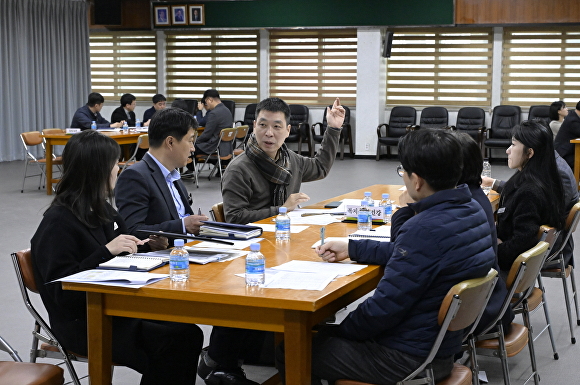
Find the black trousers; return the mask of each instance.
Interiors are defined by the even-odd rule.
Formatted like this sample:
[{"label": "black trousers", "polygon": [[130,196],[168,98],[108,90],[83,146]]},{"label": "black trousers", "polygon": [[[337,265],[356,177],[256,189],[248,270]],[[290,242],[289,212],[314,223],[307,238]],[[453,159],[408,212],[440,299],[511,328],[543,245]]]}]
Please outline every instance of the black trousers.
[{"label": "black trousers", "polygon": [[212,330],[208,352],[209,357],[220,366],[226,368],[235,368],[242,365],[242,363],[258,365],[274,365],[274,333],[254,330],[220,327],[215,326]]},{"label": "black trousers", "polygon": [[[379,385],[393,385],[400,381],[419,367],[423,363],[424,358],[413,356],[381,345],[373,341],[355,341],[342,338],[335,335],[333,326],[327,326],[319,331],[313,339],[312,354],[312,385],[321,384],[321,379],[325,379],[331,384],[340,379],[347,379]],[[442,359],[434,359],[433,364],[434,374],[437,382],[450,374],[453,366],[453,357]],[[284,348],[281,344],[276,351],[276,364],[283,382],[285,379]]]}]

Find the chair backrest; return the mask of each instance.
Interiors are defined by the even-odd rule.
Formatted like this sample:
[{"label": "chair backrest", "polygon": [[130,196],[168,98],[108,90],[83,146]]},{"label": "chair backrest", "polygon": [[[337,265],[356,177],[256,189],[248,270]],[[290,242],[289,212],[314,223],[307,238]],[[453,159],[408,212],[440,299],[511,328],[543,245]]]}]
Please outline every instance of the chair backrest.
[{"label": "chair backrest", "polygon": [[31,131],[27,132],[24,132],[20,134],[23,142],[26,146],[34,146],[42,144],[43,142],[41,135],[39,131]]},{"label": "chair backrest", "polygon": [[257,103],[252,103],[247,105],[244,114],[244,118],[242,122],[243,125],[247,125],[251,128],[253,128],[253,123],[256,117],[256,111]]},{"label": "chair backrest", "polygon": [[427,107],[422,110],[419,124],[421,128],[445,128],[448,124],[448,112],[446,108],[442,107]]},{"label": "chair backrest", "polygon": [[149,143],[148,134],[143,134],[139,136],[138,141],[137,147],[140,149],[144,149],[145,150],[149,149]]},{"label": "chair backrest", "polygon": [[236,127],[237,131],[236,132],[236,139],[240,139],[245,140],[246,137],[249,131],[249,126],[247,125],[244,125]]},{"label": "chair backrest", "polygon": [[551,250],[555,244],[557,240],[560,233],[557,229],[548,225],[542,225],[539,230],[538,233],[538,241],[543,241],[547,242],[549,246],[549,250]]},{"label": "chair backrest", "polygon": [[550,106],[548,105],[532,105],[534,106],[530,106],[528,117],[529,120],[534,119],[540,119],[548,128],[549,126],[550,121],[551,121],[549,112],[550,110]]},{"label": "chair backrest", "polygon": [[22,281],[25,287],[30,291],[38,294],[39,293],[34,277],[33,267],[31,253],[30,249],[26,249],[14,253],[16,259],[14,260],[18,263],[14,265],[18,275],[19,273],[22,278]]},{"label": "chair backrest", "polygon": [[225,216],[223,206],[223,202],[220,202],[213,205],[210,212],[211,212],[214,221],[223,222],[225,222]]},{"label": "chair backrest", "polygon": [[512,133],[512,128],[516,125],[520,123],[521,117],[521,109],[519,106],[507,105],[499,105],[493,109],[491,126],[489,136],[490,138],[503,139],[511,139]]},{"label": "chair backrest", "polygon": [[416,122],[416,112],[415,108],[407,106],[395,106],[391,111],[389,121],[388,136],[393,137],[399,137],[407,134],[406,127],[410,125],[414,125]]},{"label": "chair backrest", "polygon": [[184,99],[187,105],[187,112],[192,113],[190,114],[194,115],[196,114],[198,110],[197,106],[198,104],[198,100],[196,99]]},{"label": "chair backrest", "polygon": [[221,101],[230,111],[232,115],[232,123],[235,115],[235,101],[231,100],[221,100]]},{"label": "chair backrest", "polygon": [[[531,249],[519,255],[513,263],[506,280],[506,285],[509,291],[515,284],[514,294],[524,293],[533,286],[543,264],[549,250],[549,243],[541,241]],[[516,278],[523,267],[524,271],[519,282]]]},{"label": "chair backrest", "polygon": [[462,131],[474,131],[480,128],[485,127],[485,112],[482,108],[474,107],[462,107],[458,112],[456,124],[456,129]]},{"label": "chair backrest", "polygon": [[440,307],[438,317],[438,323],[441,327],[428,356],[425,360],[423,364],[412,373],[406,377],[404,381],[411,379],[421,373],[431,362],[437,353],[447,331],[455,331],[464,329],[472,325],[467,337],[475,328],[484,311],[493,289],[498,278],[498,272],[491,268],[487,275],[483,277],[468,280],[458,283],[450,289],[444,298]]},{"label": "chair backrest", "polygon": [[[326,108],[323,112],[323,118],[320,130],[320,135],[323,135],[326,130],[327,126],[326,112]],[[350,108],[346,106],[342,105],[342,106],[345,110],[345,116],[343,124],[343,126],[350,124]],[[332,105],[330,105],[329,108],[332,108]]]},{"label": "chair backrest", "polygon": [[233,145],[236,138],[237,128],[225,128],[220,131],[220,137],[217,148],[217,152],[219,157],[223,160],[228,159],[232,157],[233,153],[234,146]]},{"label": "chair backrest", "polygon": [[580,221],[580,202],[577,202],[571,209],[568,215],[565,223],[565,227],[559,233],[559,237],[558,249],[552,252],[547,261],[551,261],[557,258],[564,250],[567,244],[570,237],[576,230],[577,226]]},{"label": "chair backrest", "polygon": [[290,135],[297,135],[302,134],[305,138],[308,132],[301,133],[302,126],[308,128],[309,110],[307,106],[303,105],[292,104],[289,105],[291,114],[289,123],[291,127]]}]

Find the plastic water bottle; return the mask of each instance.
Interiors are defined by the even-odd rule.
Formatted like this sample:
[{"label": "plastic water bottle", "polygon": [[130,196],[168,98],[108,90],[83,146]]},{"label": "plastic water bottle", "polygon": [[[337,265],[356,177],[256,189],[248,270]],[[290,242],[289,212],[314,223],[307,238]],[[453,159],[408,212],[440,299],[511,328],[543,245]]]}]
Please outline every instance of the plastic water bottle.
[{"label": "plastic water bottle", "polygon": [[371,212],[368,207],[369,206],[368,201],[362,199],[361,203],[361,207],[358,212],[357,219],[357,224],[358,230],[371,230],[372,226],[372,217]]},{"label": "plastic water bottle", "polygon": [[137,118],[136,121],[135,127],[137,128],[141,128],[141,123],[140,119]]},{"label": "plastic water bottle", "polygon": [[368,202],[368,205],[369,207],[373,207],[374,205],[374,200],[371,195],[371,192],[365,192],[364,194],[364,198],[363,200]]},{"label": "plastic water bottle", "polygon": [[127,133],[129,129],[128,126],[127,122],[125,120],[122,127],[122,129],[123,129],[125,133]]},{"label": "plastic water bottle", "polygon": [[275,220],[275,234],[276,240],[285,241],[290,240],[290,219],[287,214],[287,207],[279,207],[279,214]]},{"label": "plastic water bottle", "polygon": [[92,121],[91,125],[91,129],[94,130],[98,129],[97,128],[96,121]]},{"label": "plastic water bottle", "polygon": [[390,196],[387,192],[382,194],[382,199],[379,203],[379,207],[383,207],[383,221],[386,225],[391,223],[392,209],[392,205],[394,203],[390,200]]},{"label": "plastic water bottle", "polygon": [[246,256],[245,273],[246,286],[256,286],[264,284],[265,280],[265,259],[263,255],[260,251],[260,243],[252,243],[250,246],[250,253]]},{"label": "plastic water bottle", "polygon": [[[488,160],[489,159],[484,159],[483,166],[482,176],[491,178],[491,166]],[[482,186],[483,191],[488,195],[491,189],[491,186]]]},{"label": "plastic water bottle", "polygon": [[174,239],[174,247],[170,254],[170,279],[175,282],[180,282],[188,280],[189,276],[189,253],[183,248],[184,244],[184,239]]}]

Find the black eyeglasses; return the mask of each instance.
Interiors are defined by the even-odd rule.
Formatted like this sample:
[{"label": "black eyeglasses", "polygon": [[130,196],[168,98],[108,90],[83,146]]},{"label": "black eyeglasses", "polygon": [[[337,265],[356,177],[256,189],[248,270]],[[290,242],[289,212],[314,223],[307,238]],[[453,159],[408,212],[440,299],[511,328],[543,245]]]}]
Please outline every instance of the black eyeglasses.
[{"label": "black eyeglasses", "polygon": [[405,172],[405,171],[402,165],[398,165],[400,166],[397,166],[396,170],[397,174],[401,177],[403,177],[403,176]]}]

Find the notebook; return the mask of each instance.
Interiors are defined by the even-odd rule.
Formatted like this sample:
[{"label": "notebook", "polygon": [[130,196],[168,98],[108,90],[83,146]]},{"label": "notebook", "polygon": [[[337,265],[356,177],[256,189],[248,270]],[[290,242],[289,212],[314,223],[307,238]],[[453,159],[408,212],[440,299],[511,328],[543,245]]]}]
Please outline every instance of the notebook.
[{"label": "notebook", "polygon": [[149,271],[164,265],[169,261],[169,257],[160,257],[137,255],[128,255],[126,256],[118,256],[113,258],[106,262],[99,264],[98,268],[101,269],[123,270],[132,271]]},{"label": "notebook", "polygon": [[200,228],[200,235],[215,238],[238,239],[249,239],[257,237],[261,235],[263,231],[261,227],[249,225],[243,225],[220,222],[206,221],[202,221],[203,225]]}]

